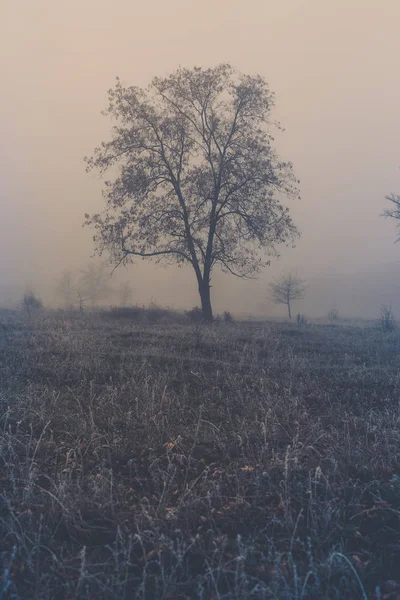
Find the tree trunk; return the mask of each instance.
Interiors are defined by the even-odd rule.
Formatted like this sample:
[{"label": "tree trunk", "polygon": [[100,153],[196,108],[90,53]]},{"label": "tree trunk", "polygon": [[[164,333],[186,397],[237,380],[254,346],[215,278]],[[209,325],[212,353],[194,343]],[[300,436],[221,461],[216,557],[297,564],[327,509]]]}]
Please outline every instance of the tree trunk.
[{"label": "tree trunk", "polygon": [[213,322],[213,317],[211,301],[210,286],[209,281],[203,281],[199,285],[199,291],[201,302],[201,306],[203,314],[204,320],[207,322]]},{"label": "tree trunk", "polygon": [[290,303],[288,300],[287,306],[288,310],[288,315],[290,320],[292,317],[291,312],[291,308]]}]

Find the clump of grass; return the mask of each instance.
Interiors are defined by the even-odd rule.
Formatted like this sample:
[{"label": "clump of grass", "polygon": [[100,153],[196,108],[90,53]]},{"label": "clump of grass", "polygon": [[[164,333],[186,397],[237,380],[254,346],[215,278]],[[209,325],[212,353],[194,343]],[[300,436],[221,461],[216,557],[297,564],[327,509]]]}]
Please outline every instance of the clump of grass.
[{"label": "clump of grass", "polygon": [[45,319],[24,320],[19,314],[3,314],[0,335],[0,547],[0,598],[49,599],[55,598],[166,599],[344,599],[384,597],[398,583],[400,491],[398,376],[399,334],[384,336],[374,327],[295,328],[274,323],[236,323],[234,327],[201,326],[201,343],[194,343],[191,322],[137,320],[104,314],[82,315],[59,311],[45,314]]}]

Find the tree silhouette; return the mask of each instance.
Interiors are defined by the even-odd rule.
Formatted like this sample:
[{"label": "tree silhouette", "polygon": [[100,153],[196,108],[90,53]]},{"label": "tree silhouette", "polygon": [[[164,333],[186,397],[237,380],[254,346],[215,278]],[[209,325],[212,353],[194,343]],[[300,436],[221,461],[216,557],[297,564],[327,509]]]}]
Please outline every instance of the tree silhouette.
[{"label": "tree silhouette", "polygon": [[109,91],[109,105],[105,113],[116,120],[111,141],[100,144],[91,158],[86,158],[87,170],[98,169],[102,174],[110,169],[117,174],[113,181],[106,181],[104,194],[106,207],[102,213],[86,217],[86,223],[94,227],[96,248],[100,254],[107,249],[117,265],[139,257],[191,265],[195,274],[204,318],[212,320],[210,287],[213,268],[217,265],[224,271],[240,277],[251,277],[268,262],[267,257],[277,255],[277,245],[291,240],[298,234],[286,209],[280,202],[278,195],[294,196],[298,194],[291,164],[280,160],[274,148],[271,133],[270,113],[274,103],[273,95],[262,77],[237,74],[229,65],[223,64],[213,68],[179,69],[167,78],[154,78],[149,88],[124,87],[118,78],[115,88]]},{"label": "tree silhouette", "polygon": [[291,304],[294,300],[303,298],[305,293],[306,288],[305,281],[290,274],[282,277],[280,280],[270,283],[269,286],[271,290],[271,296],[273,301],[277,304],[283,304],[287,306],[289,320],[292,316],[291,311]]}]

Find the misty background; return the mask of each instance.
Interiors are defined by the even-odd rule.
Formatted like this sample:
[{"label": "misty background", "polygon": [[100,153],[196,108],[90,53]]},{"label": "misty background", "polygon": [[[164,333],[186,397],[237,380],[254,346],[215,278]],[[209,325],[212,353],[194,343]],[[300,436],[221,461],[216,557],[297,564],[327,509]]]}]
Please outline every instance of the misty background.
[{"label": "misty background", "polygon": [[[282,124],[286,132],[276,132],[276,146],[282,158],[293,162],[303,199],[287,203],[302,236],[294,249],[282,247],[280,261],[274,260],[256,281],[243,281],[214,271],[212,293],[216,311],[273,315],[285,314],[285,307],[275,307],[267,298],[267,282],[285,272],[292,271],[309,282],[308,295],[293,306],[311,316],[325,315],[332,307],[349,316],[378,317],[381,303],[390,304],[400,314],[400,246],[394,245],[396,234],[394,223],[378,217],[387,205],[384,194],[400,191],[399,148],[400,64],[400,3],[396,0],[247,0],[204,0],[200,3],[189,0],[117,0],[112,4],[107,0],[3,0],[0,30],[1,97],[0,224],[0,305],[12,302],[29,286],[46,301],[52,302],[55,282],[65,268],[74,271],[86,266],[93,252],[92,230],[82,227],[85,214],[102,210],[102,182],[95,174],[86,174],[83,158],[110,135],[111,121],[99,113],[106,107],[108,88],[113,87],[117,74],[125,85],[146,86],[154,75],[165,76],[178,67],[212,66],[225,61],[242,72],[263,75],[276,95],[276,106],[272,116]],[[115,275],[116,282],[129,278],[134,288],[134,303],[154,302],[183,309],[199,303],[192,268],[157,267],[148,261],[139,260],[127,270],[121,268]]]}]

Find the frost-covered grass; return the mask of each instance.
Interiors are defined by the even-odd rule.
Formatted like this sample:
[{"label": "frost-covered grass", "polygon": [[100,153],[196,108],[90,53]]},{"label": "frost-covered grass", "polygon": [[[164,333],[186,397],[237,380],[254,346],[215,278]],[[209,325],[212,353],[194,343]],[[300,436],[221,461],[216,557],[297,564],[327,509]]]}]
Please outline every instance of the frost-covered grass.
[{"label": "frost-covered grass", "polygon": [[0,599],[224,599],[313,599],[396,598],[400,567],[400,333],[380,331],[377,327],[305,326],[271,323],[192,325],[165,315],[144,321],[110,313],[94,316],[51,312],[31,318],[5,312],[0,318]]}]

